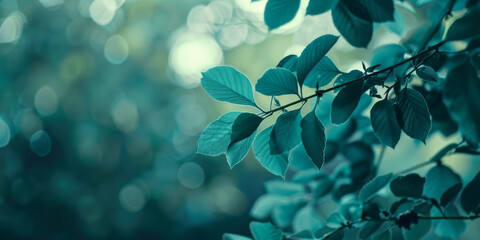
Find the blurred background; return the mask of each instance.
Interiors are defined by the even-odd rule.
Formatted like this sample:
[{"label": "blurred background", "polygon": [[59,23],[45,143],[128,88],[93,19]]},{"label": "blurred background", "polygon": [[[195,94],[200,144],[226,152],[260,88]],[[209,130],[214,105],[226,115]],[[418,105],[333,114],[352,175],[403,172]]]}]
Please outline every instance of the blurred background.
[{"label": "blurred background", "polygon": [[[249,210],[254,200],[263,192],[262,180],[275,178],[261,168],[250,153],[242,163],[230,171],[223,155],[213,159],[196,154],[198,136],[206,125],[227,111],[252,109],[215,102],[199,87],[201,72],[217,65],[231,65],[248,75],[253,85],[266,69],[274,66],[282,57],[293,53],[298,54],[310,41],[323,34],[338,34],[328,13],[313,17],[304,17],[306,1],[302,1],[301,11],[293,22],[269,33],[263,21],[264,1],[232,0],[0,0],[0,239],[220,239],[224,231],[248,235]],[[329,56],[344,71],[362,67],[360,59],[369,59],[368,50],[351,48],[342,38]],[[401,14],[401,24],[392,24],[388,27],[376,26],[381,38],[374,38],[368,49],[388,43],[398,43],[408,30]],[[436,150],[406,141],[404,148],[417,149],[420,155],[432,155]],[[269,97],[255,96],[262,107],[268,108]]]}]

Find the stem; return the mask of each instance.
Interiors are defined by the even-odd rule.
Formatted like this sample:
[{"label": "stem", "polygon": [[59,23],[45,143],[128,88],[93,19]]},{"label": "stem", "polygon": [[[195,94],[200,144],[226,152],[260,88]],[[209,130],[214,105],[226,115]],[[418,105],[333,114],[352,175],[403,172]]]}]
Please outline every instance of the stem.
[{"label": "stem", "polygon": [[338,89],[359,81],[364,81],[370,77],[383,73],[390,71],[404,64],[414,60],[434,50],[436,52],[440,47],[447,42],[443,41],[429,47],[425,50],[398,63],[384,69],[373,72],[351,81],[335,86],[326,89],[320,90],[316,90],[315,94],[300,98],[300,99],[295,101],[279,107],[263,113],[265,118],[271,115],[275,112],[279,111],[302,102],[306,102],[310,99],[314,97],[320,97],[324,94],[331,91]]}]

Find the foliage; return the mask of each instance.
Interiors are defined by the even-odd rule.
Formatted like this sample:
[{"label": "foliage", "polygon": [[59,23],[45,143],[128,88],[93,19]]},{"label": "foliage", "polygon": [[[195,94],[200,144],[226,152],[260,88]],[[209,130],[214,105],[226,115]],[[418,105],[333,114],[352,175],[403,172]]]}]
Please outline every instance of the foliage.
[{"label": "foliage", "polygon": [[[480,205],[478,193],[480,186],[480,172],[469,182],[464,182],[463,178],[443,163],[443,157],[449,154],[478,154],[480,134],[480,91],[478,38],[480,34],[475,18],[480,8],[476,1],[426,1],[442,11],[432,15],[432,25],[427,29],[419,28],[417,34],[422,40],[401,45],[385,45],[377,48],[369,66],[362,62],[363,68],[344,73],[325,55],[334,47],[340,36],[327,34],[317,38],[305,47],[300,56],[290,55],[281,60],[275,68],[268,69],[257,82],[255,90],[277,102],[276,107],[264,110],[255,103],[251,85],[243,74],[229,66],[218,66],[207,71],[201,80],[202,86],[215,100],[254,106],[261,111],[256,115],[245,113],[227,113],[209,125],[201,135],[198,153],[214,156],[226,152],[228,164],[232,167],[243,159],[251,144],[256,158],[266,170],[287,180],[272,180],[265,182],[266,193],[257,200],[251,211],[252,217],[273,223],[252,222],[250,227],[255,240],[274,239],[311,239],[349,239],[353,236],[363,239],[391,239],[394,234],[402,234],[408,239],[419,239],[429,235],[447,238],[458,238],[465,229],[466,221],[480,218]],[[333,22],[343,38],[354,47],[367,48],[377,23],[395,22],[395,1],[340,0],[336,1],[309,0],[306,15],[320,14],[330,10]],[[419,140],[428,146],[429,134],[438,131],[448,136],[456,132],[457,126],[464,140],[458,143],[448,144],[431,159],[402,171],[377,176],[383,153],[376,158],[374,148],[395,148],[403,132],[414,141]],[[292,20],[299,8],[299,0],[267,0],[265,11],[265,22],[269,29],[275,29]],[[317,207],[329,198],[337,203],[338,208],[323,217]],[[276,97],[291,94],[299,99],[282,106]],[[260,131],[259,124],[279,113],[274,124]],[[434,164],[425,176],[410,172],[421,167]],[[445,21],[453,15],[457,18],[445,32]],[[223,239],[247,239],[241,236],[225,234]],[[466,42],[466,48],[458,50],[456,41]],[[305,87],[314,89],[313,95],[304,96]],[[230,147],[242,141],[242,151]],[[437,41],[436,34],[446,37]],[[313,108],[306,107],[311,99]],[[365,137],[373,132],[375,138]],[[370,111],[369,117],[363,115]]]}]

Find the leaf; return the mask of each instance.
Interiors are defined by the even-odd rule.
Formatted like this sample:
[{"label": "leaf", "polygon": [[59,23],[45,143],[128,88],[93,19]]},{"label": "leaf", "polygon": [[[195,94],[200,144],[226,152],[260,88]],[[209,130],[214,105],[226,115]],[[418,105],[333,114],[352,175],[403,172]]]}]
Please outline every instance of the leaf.
[{"label": "leaf", "polygon": [[466,60],[459,65],[451,69],[447,75],[444,96],[444,101],[452,117],[459,125],[460,130],[463,136],[466,138],[467,142],[474,146],[478,146],[480,142],[480,116],[480,80],[474,67]]},{"label": "leaf", "polygon": [[306,12],[307,15],[317,15],[325,12],[333,8],[337,4],[339,0],[310,0],[308,4],[308,6]]},{"label": "leaf", "polygon": [[254,140],[255,136],[255,131],[252,135],[246,138],[234,143],[230,144],[227,150],[226,159],[227,157],[227,163],[229,164],[230,168],[232,168],[244,159],[244,158],[248,152]]},{"label": "leaf", "polygon": [[424,239],[425,236],[431,231],[432,227],[432,221],[430,220],[421,220],[416,224],[412,225],[410,229],[408,230],[404,228],[403,229],[406,239],[413,240],[417,240]]},{"label": "leaf", "polygon": [[311,159],[308,155],[303,144],[304,143],[299,143],[296,147],[291,150],[288,158],[289,164],[289,168],[291,168],[299,170],[305,170],[314,169],[318,171],[318,169]]},{"label": "leaf", "polygon": [[325,196],[331,192],[335,186],[335,182],[328,177],[321,179],[314,184],[313,187],[312,195],[314,199],[319,199]]},{"label": "leaf", "polygon": [[393,176],[393,173],[377,176],[373,179],[363,186],[359,193],[359,201],[364,202],[368,201],[369,200],[374,197],[374,195],[389,183]]},{"label": "leaf", "polygon": [[426,181],[424,177],[422,177],[417,174],[407,174],[409,175],[396,177],[390,184],[390,188],[393,194],[398,197],[407,197],[418,198],[422,197],[423,190],[425,182]]},{"label": "leaf", "polygon": [[273,68],[266,71],[263,75],[257,82],[255,86],[255,90],[260,93],[267,96],[276,96],[289,94],[293,94],[298,95],[298,91],[297,80],[294,74],[288,70],[281,68]]},{"label": "leaf", "polygon": [[295,16],[297,12],[300,5],[300,0],[268,0],[266,6],[265,5],[264,18],[265,24],[268,26],[269,30],[275,29],[287,23],[292,20]]},{"label": "leaf", "polygon": [[295,72],[297,68],[298,57],[294,54],[292,54],[285,57],[278,63],[276,67],[279,68],[284,68],[289,70],[293,72]]},{"label": "leaf", "polygon": [[394,149],[400,138],[401,129],[398,123],[394,104],[389,101],[390,100],[385,99],[376,103],[371,109],[370,115],[371,119],[371,123],[375,134],[382,143]]},{"label": "leaf", "polygon": [[272,155],[269,142],[270,141],[270,137],[273,127],[271,126],[258,134],[255,138],[253,145],[253,151],[256,157],[260,163],[265,169],[274,174],[280,176],[284,178],[287,168],[288,164],[288,157],[285,153],[276,155]]},{"label": "leaf", "polygon": [[246,112],[239,115],[238,115],[234,122],[232,126],[231,141],[230,145],[234,143],[242,140],[252,135],[257,129],[260,124],[263,120],[263,118],[258,116],[258,115]]},{"label": "leaf", "polygon": [[314,67],[310,72],[306,78],[304,84],[306,86],[312,88],[316,88],[318,83],[318,88],[326,85],[330,83],[337,75],[342,73],[335,65],[327,56],[325,56],[321,58],[321,59]]},{"label": "leaf", "polygon": [[252,240],[251,238],[235,234],[234,234],[227,233],[223,234],[222,240]]},{"label": "leaf", "polygon": [[466,185],[461,195],[461,204],[465,212],[470,213],[476,209],[480,204],[480,172],[478,172],[474,178]]},{"label": "leaf", "polygon": [[380,221],[370,221],[372,222],[367,222],[362,228],[359,233],[359,239],[366,239],[371,236],[375,234],[384,223]]},{"label": "leaf", "polygon": [[374,159],[374,153],[371,146],[367,145],[365,142],[361,141],[355,141],[349,143],[343,147],[342,152],[346,159],[353,163],[356,162],[363,162],[372,163]]},{"label": "leaf", "polygon": [[271,154],[278,154],[289,151],[294,148],[297,144],[301,142],[301,129],[300,125],[302,118],[300,112],[301,108],[293,111],[286,112],[282,114],[278,117],[276,122],[273,127],[270,138],[269,142],[270,146]]},{"label": "leaf", "polygon": [[317,106],[315,109],[315,113],[318,119],[326,126],[330,124],[331,122],[331,116],[330,118],[331,113],[331,109],[333,100],[335,96],[332,93],[328,92],[330,93],[326,93],[319,99],[318,104],[314,101],[312,101],[312,109],[314,108],[316,104]]},{"label": "leaf", "polygon": [[250,225],[250,230],[255,240],[282,240],[282,238],[283,234],[281,230],[277,229],[270,223],[266,222],[267,223],[255,222],[251,222]]},{"label": "leaf", "polygon": [[231,136],[232,126],[235,120],[242,112],[230,112],[221,116],[216,120],[209,124],[203,131],[200,136],[198,143],[198,153],[210,156],[217,156],[221,154],[226,153],[228,147],[230,143]]},{"label": "leaf", "polygon": [[298,211],[300,209],[308,203],[308,200],[302,196],[298,198],[296,198],[287,203],[281,205],[275,208],[272,213],[272,219],[276,226],[280,228],[285,228],[291,225],[294,217]]},{"label": "leaf", "polygon": [[338,212],[333,212],[333,213],[329,215],[326,221],[326,226],[330,227],[331,228],[338,228],[342,226],[342,224],[344,224],[346,223],[346,219]]},{"label": "leaf", "polygon": [[[436,224],[434,230],[435,235],[439,236],[440,237],[454,239],[458,239],[461,234],[466,230],[466,224],[464,220],[455,220],[445,219],[447,220],[442,220],[436,221]],[[446,216],[459,216],[459,212],[455,204],[451,204],[446,207],[445,212]]]},{"label": "leaf", "polygon": [[353,82],[339,91],[332,104],[331,118],[331,122],[338,125],[344,123],[350,116],[354,111],[358,104],[361,96],[363,92],[362,90],[363,86],[363,81],[357,81]]},{"label": "leaf", "polygon": [[297,76],[300,87],[302,86],[304,81],[312,70],[321,60],[325,55],[334,45],[340,37],[328,34],[319,37],[311,42],[302,52],[298,60],[297,72]]},{"label": "leaf", "polygon": [[260,196],[255,202],[250,210],[250,216],[256,219],[263,220],[267,219],[271,214],[274,208],[282,204],[286,203],[287,198],[288,197],[269,194],[265,194],[265,195]]},{"label": "leaf", "polygon": [[402,124],[402,128],[407,135],[413,138],[421,140],[425,143],[426,138],[430,131],[432,123],[429,111],[427,104],[425,100],[421,94],[415,90],[409,88],[405,88],[405,89],[401,91],[397,104],[399,107],[401,114]]},{"label": "leaf", "polygon": [[424,66],[417,69],[416,72],[417,75],[424,80],[433,82],[437,82],[437,75],[434,69],[428,66]]},{"label": "leaf", "polygon": [[243,105],[257,106],[254,99],[251,85],[247,77],[242,73],[230,66],[218,66],[208,70],[207,72],[202,73],[201,84],[203,87],[211,97],[219,101],[223,101]]},{"label": "leaf", "polygon": [[393,21],[394,19],[394,5],[393,0],[360,0],[360,3],[366,8],[370,15],[373,22],[382,22]]},{"label": "leaf", "polygon": [[286,182],[282,180],[271,180],[265,182],[264,185],[266,192],[272,194],[284,196],[291,196],[297,194],[303,194],[305,193],[305,189],[304,185],[296,183],[290,182]]},{"label": "leaf", "polygon": [[[382,46],[375,49],[370,60],[370,65],[375,65],[379,64],[382,65],[378,67],[377,70],[382,70],[389,66],[396,64],[404,60],[404,58],[406,51],[405,47],[397,44],[388,44]],[[401,66],[394,69],[394,73],[398,74],[403,76],[403,74],[408,65],[405,67]]]},{"label": "leaf", "polygon": [[292,223],[294,231],[297,232],[304,230],[308,230],[312,233],[314,233],[323,227],[324,227],[324,222],[320,214],[313,204],[309,204],[298,211],[294,218]]},{"label": "leaf", "polygon": [[362,47],[366,48],[372,37],[373,31],[373,24],[370,16],[368,12],[359,2],[355,1],[344,0],[340,0],[336,7],[332,9],[332,17],[334,24],[338,30],[342,35],[352,46],[357,47]]},{"label": "leaf", "polygon": [[316,116],[313,110],[302,119],[301,124],[301,136],[303,144],[307,153],[312,160],[318,169],[322,169],[321,168],[324,162],[325,147],[326,145],[325,129],[323,125]]},{"label": "leaf", "polygon": [[449,41],[462,40],[470,38],[480,34],[480,27],[477,23],[478,21],[478,17],[480,14],[480,5],[469,11],[463,16],[452,23],[452,24],[448,30],[446,36],[446,40]]},{"label": "leaf", "polygon": [[441,202],[442,197],[446,191],[450,189],[453,186],[459,183],[461,184],[461,179],[459,175],[452,171],[449,167],[443,165],[439,165],[434,167],[429,170],[426,176],[426,181],[424,189],[424,195],[431,198],[434,198],[437,202]]}]

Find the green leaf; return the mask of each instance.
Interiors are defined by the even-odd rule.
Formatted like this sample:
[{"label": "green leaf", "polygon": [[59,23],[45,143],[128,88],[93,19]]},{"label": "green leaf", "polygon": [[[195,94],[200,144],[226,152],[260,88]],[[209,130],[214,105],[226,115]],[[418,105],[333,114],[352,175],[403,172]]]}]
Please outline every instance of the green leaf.
[{"label": "green leaf", "polygon": [[251,85],[247,77],[242,73],[230,66],[218,66],[208,70],[207,72],[202,73],[201,84],[203,87],[211,97],[219,101],[223,101],[243,105],[257,106],[254,99]]},{"label": "green leaf", "polygon": [[367,222],[362,228],[359,233],[359,238],[362,239],[366,239],[371,236],[374,235],[384,223],[379,221],[370,221],[372,222]]},{"label": "green leaf", "polygon": [[428,66],[424,66],[417,69],[416,72],[417,75],[424,80],[433,82],[437,82],[437,75],[434,69]]},{"label": "green leaf", "polygon": [[390,173],[389,174],[381,175],[377,176],[373,179],[363,186],[359,193],[359,201],[364,202],[368,201],[369,200],[374,197],[374,195],[389,183],[393,176],[393,175],[394,174]]},{"label": "green leaf", "polygon": [[[459,175],[452,171],[449,167],[443,165],[439,165],[430,169],[426,176],[426,181],[424,189],[424,195],[428,197],[436,199],[440,203],[443,195],[453,186],[459,183],[461,184],[461,179]],[[459,193],[457,192],[455,195]]]},{"label": "green leaf", "polygon": [[406,239],[413,240],[417,240],[424,239],[425,236],[431,231],[432,227],[432,221],[430,220],[421,220],[416,224],[412,225],[410,229],[406,230],[408,229],[403,228],[403,231],[405,235]]},{"label": "green leaf", "polygon": [[[382,70],[389,66],[391,66],[404,60],[404,58],[406,51],[405,47],[397,44],[388,44],[382,46],[375,49],[370,60],[370,65],[375,65],[379,64],[382,65],[378,67],[377,70]],[[401,75],[403,74],[405,69],[409,66],[407,64],[406,67],[401,66],[394,69],[394,73]]]},{"label": "green leaf", "polygon": [[230,143],[231,138],[232,126],[235,120],[242,112],[230,112],[221,116],[216,120],[209,124],[203,131],[200,136],[198,143],[198,153],[210,156],[217,156],[226,152]]},{"label": "green leaf", "polygon": [[333,212],[333,213],[329,215],[326,221],[326,226],[330,227],[331,228],[338,228],[342,226],[342,224],[344,224],[346,223],[346,219],[338,212]]},{"label": "green leaf", "polygon": [[446,105],[453,119],[458,123],[462,134],[471,145],[478,146],[480,142],[480,80],[475,69],[467,59],[459,65],[451,69],[447,75],[446,80],[444,99]]},{"label": "green leaf", "polygon": [[339,0],[310,0],[308,4],[308,6],[306,12],[307,15],[317,15],[325,12],[333,8],[337,4]]},{"label": "green leaf", "polygon": [[275,228],[271,223],[251,222],[250,225],[250,230],[255,240],[282,240],[283,234],[281,230]]},{"label": "green leaf", "polygon": [[296,147],[291,150],[288,158],[289,162],[289,167],[295,169],[300,170],[315,169],[318,171],[316,166],[308,155],[303,144],[304,143],[299,143]]},{"label": "green leaf", "polygon": [[310,72],[306,78],[304,84],[306,86],[312,88],[316,88],[318,83],[318,88],[326,85],[330,83],[337,75],[342,73],[335,65],[327,56],[325,56],[321,58],[321,59],[314,67]]},{"label": "green leaf", "polygon": [[286,203],[288,197],[269,194],[265,194],[265,195],[260,196],[255,202],[250,210],[250,216],[256,219],[262,220],[266,220],[271,214],[274,208],[282,204]]},{"label": "green leaf", "polygon": [[[464,220],[453,220],[448,219],[444,220],[440,220],[435,222],[435,226],[434,231],[435,234],[440,237],[454,239],[458,239],[462,233],[466,230],[466,224]],[[451,204],[446,207],[445,212],[446,216],[458,216],[460,215],[458,210],[455,204]],[[478,187],[477,190],[478,192]]]},{"label": "green leaf", "polygon": [[296,183],[292,182],[286,182],[282,180],[272,180],[264,182],[264,186],[267,193],[284,196],[291,196],[297,194],[304,194],[305,192],[305,188],[303,184]]},{"label": "green leaf", "polygon": [[467,12],[464,16],[452,23],[452,24],[448,30],[446,36],[446,40],[449,41],[462,40],[470,38],[476,36],[480,34],[480,26],[478,23],[478,17],[480,14],[480,5]]},{"label": "green leaf", "polygon": [[401,91],[397,104],[401,113],[402,124],[402,128],[407,135],[413,138],[421,140],[425,143],[425,141],[430,131],[432,123],[429,111],[427,104],[425,100],[421,94],[415,90],[409,88],[405,88],[405,89]]},{"label": "green leaf", "polygon": [[338,125],[344,123],[350,116],[354,111],[358,104],[361,96],[363,92],[362,90],[363,86],[363,81],[356,81],[343,88],[341,91],[339,91],[332,104],[331,118],[331,122]]},{"label": "green leaf", "polygon": [[358,1],[340,0],[336,7],[332,9],[332,17],[334,24],[338,30],[342,35],[352,46],[357,47],[362,47],[366,48],[372,37],[373,31],[373,24],[369,13]]},{"label": "green leaf", "polygon": [[227,159],[227,163],[229,164],[230,168],[232,168],[244,159],[244,158],[248,152],[254,140],[255,136],[255,132],[250,136],[237,142],[233,143],[228,146],[226,157]]},{"label": "green leaf", "polygon": [[289,94],[293,94],[298,95],[298,91],[297,80],[294,74],[290,71],[286,69],[280,68],[273,68],[266,71],[263,75],[257,82],[255,86],[255,90],[260,93],[267,96],[276,96]]},{"label": "green leaf", "polygon": [[301,136],[303,144],[307,153],[319,170],[321,168],[324,162],[325,147],[326,145],[325,129],[323,125],[316,116],[313,110],[302,119],[301,124]]},{"label": "green leaf", "polygon": [[317,104],[317,107],[315,109],[315,113],[318,119],[326,126],[330,124],[331,122],[331,116],[330,118],[331,113],[331,109],[333,100],[335,96],[330,91],[329,93],[325,93],[320,99],[318,102],[318,104],[314,101],[312,101],[312,110]]},{"label": "green leaf", "polygon": [[373,22],[382,22],[393,21],[394,19],[394,5],[393,0],[360,0],[360,3],[366,8],[370,15]]},{"label": "green leaf", "polygon": [[255,132],[260,124],[263,120],[263,118],[258,116],[258,115],[246,112],[239,115],[238,115],[234,122],[232,126],[231,141],[230,145],[237,142],[249,137],[250,136]]},{"label": "green leaf", "polygon": [[401,133],[401,129],[398,123],[396,114],[395,105],[386,99],[376,103],[371,109],[370,115],[371,119],[371,123],[375,134],[382,143],[394,149],[400,138]]},{"label": "green leaf", "polygon": [[227,233],[223,234],[222,240],[252,240],[251,238],[235,234],[234,234]]},{"label": "green leaf", "polygon": [[312,195],[314,199],[319,199],[325,196],[331,192],[335,186],[335,182],[328,177],[327,177],[320,179],[320,180],[313,184],[313,188]]},{"label": "green leaf", "polygon": [[470,213],[480,206],[480,201],[480,172],[478,172],[471,182],[469,182],[465,187],[461,195],[461,204],[465,212]]},{"label": "green leaf", "polygon": [[342,153],[348,161],[353,162],[351,163],[358,162],[363,162],[372,163],[374,159],[374,153],[371,146],[362,141],[355,141],[349,143],[343,147],[342,152]]},{"label": "green leaf", "polygon": [[294,232],[299,232],[303,230],[307,230],[311,232],[312,233],[314,233],[323,227],[324,227],[324,222],[318,210],[316,209],[314,204],[309,204],[298,211],[293,220],[292,226],[293,225]]},{"label": "green leaf", "polygon": [[328,34],[319,37],[311,42],[302,52],[298,60],[297,73],[298,80],[300,87],[304,84],[303,83],[309,74],[325,55],[334,45],[340,37]]},{"label": "green leaf", "polygon": [[423,190],[425,182],[426,181],[424,177],[422,177],[417,174],[407,174],[409,175],[396,177],[390,184],[390,188],[393,194],[398,197],[407,197],[418,198],[422,197]]},{"label": "green leaf", "polygon": [[294,54],[284,57],[276,66],[278,68],[284,68],[289,70],[293,72],[295,72],[297,68],[298,57]]},{"label": "green leaf", "polygon": [[297,12],[300,5],[300,0],[268,0],[266,6],[265,5],[264,18],[265,24],[268,26],[269,30],[275,29],[287,23],[292,20],[295,16]]},{"label": "green leaf", "polygon": [[294,198],[294,199],[287,203],[281,205],[275,208],[272,213],[272,219],[276,226],[280,227],[278,228],[283,228],[287,227],[291,225],[294,217],[298,211],[300,209],[308,203],[308,200],[302,196],[300,197]]},{"label": "green leaf", "polygon": [[271,154],[271,144],[269,144],[271,134],[273,127],[271,126],[258,134],[255,139],[253,145],[253,151],[256,157],[260,163],[265,169],[274,174],[280,176],[284,178],[287,168],[288,164],[288,155],[284,153],[276,155]]},{"label": "green leaf", "polygon": [[278,117],[276,122],[273,127],[270,138],[269,142],[270,146],[271,154],[279,154],[284,152],[288,152],[301,142],[301,129],[300,125],[302,118],[300,111],[302,109],[297,109],[292,111],[286,112],[282,114]]}]

